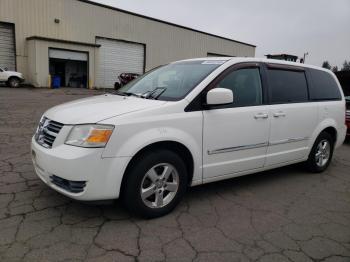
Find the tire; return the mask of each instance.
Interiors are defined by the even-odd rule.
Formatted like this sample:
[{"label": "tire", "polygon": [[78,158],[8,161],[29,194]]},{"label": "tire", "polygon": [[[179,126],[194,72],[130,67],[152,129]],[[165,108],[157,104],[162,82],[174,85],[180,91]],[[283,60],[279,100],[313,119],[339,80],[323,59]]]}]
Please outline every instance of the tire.
[{"label": "tire", "polygon": [[19,79],[15,77],[11,77],[8,81],[8,85],[13,88],[19,87],[20,81]]},{"label": "tire", "polygon": [[135,160],[133,165],[127,171],[121,194],[121,200],[125,207],[132,213],[145,218],[154,218],[162,216],[171,212],[178,204],[183,197],[187,189],[187,181],[188,176],[186,166],[182,158],[175,153],[169,150],[157,150],[142,155]]},{"label": "tire", "polygon": [[326,132],[322,132],[317,138],[312,148],[307,161],[306,162],[306,166],[308,170],[314,173],[319,173],[325,171],[328,167],[331,161],[333,155],[334,145],[334,140],[332,136],[328,133]]}]

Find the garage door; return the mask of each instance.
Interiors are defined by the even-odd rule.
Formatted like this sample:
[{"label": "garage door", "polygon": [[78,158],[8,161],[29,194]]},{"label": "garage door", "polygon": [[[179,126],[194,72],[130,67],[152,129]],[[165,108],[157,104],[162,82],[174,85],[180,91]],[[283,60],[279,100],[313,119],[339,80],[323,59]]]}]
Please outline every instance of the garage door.
[{"label": "garage door", "polygon": [[97,70],[96,86],[98,87],[113,88],[118,76],[122,73],[135,73],[142,74],[144,71],[144,45],[114,40],[99,38],[95,41],[102,46],[99,49],[98,65]]},{"label": "garage door", "polygon": [[15,55],[14,33],[14,29],[13,25],[4,23],[0,23],[0,67],[5,68],[5,67],[9,69],[10,70],[16,70]]}]

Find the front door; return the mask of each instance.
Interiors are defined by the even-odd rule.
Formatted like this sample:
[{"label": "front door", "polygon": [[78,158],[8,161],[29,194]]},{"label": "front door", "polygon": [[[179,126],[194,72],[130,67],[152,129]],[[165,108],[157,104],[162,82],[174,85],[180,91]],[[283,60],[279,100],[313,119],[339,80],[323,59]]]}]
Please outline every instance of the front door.
[{"label": "front door", "polygon": [[223,73],[210,88],[215,88],[217,87],[231,89],[233,92],[234,101],[231,105],[220,106],[208,109],[203,112],[204,121],[203,132],[203,176],[204,180],[213,179],[217,177],[238,173],[263,167],[265,162],[265,157],[268,144],[270,120],[268,114],[268,109],[264,102],[263,90],[259,64],[246,63],[235,66],[231,69]]}]

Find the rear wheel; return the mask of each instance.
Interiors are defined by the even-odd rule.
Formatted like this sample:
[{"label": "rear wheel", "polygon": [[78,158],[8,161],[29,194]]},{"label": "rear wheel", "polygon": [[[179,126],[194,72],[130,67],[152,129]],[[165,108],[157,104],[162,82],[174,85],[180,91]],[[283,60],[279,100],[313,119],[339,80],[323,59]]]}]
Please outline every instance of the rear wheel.
[{"label": "rear wheel", "polygon": [[308,159],[306,163],[308,169],[312,172],[322,172],[327,169],[331,161],[333,154],[334,144],[334,140],[332,136],[328,133],[326,132],[322,132],[318,137],[315,142],[311,151]]},{"label": "rear wheel", "polygon": [[172,211],[177,205],[185,194],[187,187],[187,170],[184,161],[174,152],[167,150],[158,150],[141,156],[137,159],[127,173],[126,181],[123,185],[121,198],[126,208],[133,213],[146,218],[152,218],[162,216]]},{"label": "rear wheel", "polygon": [[8,81],[8,85],[13,88],[15,88],[19,86],[20,82],[20,81],[19,79],[15,77],[11,77]]}]

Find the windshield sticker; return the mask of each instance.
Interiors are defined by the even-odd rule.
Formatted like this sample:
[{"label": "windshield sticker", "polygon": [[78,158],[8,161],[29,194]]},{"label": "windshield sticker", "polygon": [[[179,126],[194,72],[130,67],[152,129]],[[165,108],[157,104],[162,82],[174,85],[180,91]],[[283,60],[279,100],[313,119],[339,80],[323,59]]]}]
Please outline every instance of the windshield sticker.
[{"label": "windshield sticker", "polygon": [[225,60],[208,60],[201,63],[203,64],[210,65],[215,65],[213,64],[217,65],[221,65],[225,63],[227,61]]}]

